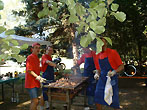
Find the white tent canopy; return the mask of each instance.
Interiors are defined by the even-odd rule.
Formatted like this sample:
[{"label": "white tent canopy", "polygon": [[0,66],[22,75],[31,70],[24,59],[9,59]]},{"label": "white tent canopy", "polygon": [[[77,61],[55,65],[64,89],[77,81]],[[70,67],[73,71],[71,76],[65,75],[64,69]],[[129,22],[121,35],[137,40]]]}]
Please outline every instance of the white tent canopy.
[{"label": "white tent canopy", "polygon": [[[13,39],[18,41],[20,45],[25,44],[31,45],[35,42],[37,42],[41,44],[42,45],[50,45],[52,44],[48,41],[40,40],[41,39],[29,38],[25,37],[16,35],[10,35],[12,38]],[[5,38],[9,35],[5,35],[5,32],[4,32],[0,34],[0,38]]]}]

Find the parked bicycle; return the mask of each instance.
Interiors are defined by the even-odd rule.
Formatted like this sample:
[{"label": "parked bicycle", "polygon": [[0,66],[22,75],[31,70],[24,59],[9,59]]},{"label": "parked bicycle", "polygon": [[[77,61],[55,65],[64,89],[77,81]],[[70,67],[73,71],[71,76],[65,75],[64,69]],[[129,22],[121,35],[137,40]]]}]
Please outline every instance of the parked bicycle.
[{"label": "parked bicycle", "polygon": [[138,63],[138,65],[134,65],[133,63],[129,64],[125,64],[124,67],[124,72],[120,74],[122,75],[120,76],[126,76],[130,77],[135,76],[147,76],[147,65],[144,63]]},{"label": "parked bicycle", "polygon": [[63,63],[61,63],[61,58],[59,57],[56,58],[52,61],[58,65],[58,66],[54,68],[54,73],[56,76],[55,80],[56,79],[57,80],[63,77],[63,73],[65,72],[62,72],[66,69],[66,65]]},{"label": "parked bicycle", "polygon": [[124,74],[127,76],[131,77],[136,75],[136,67],[133,65],[125,65],[124,70]]},{"label": "parked bicycle", "polygon": [[66,65],[63,63],[61,63],[61,58],[59,57],[56,58],[52,61],[58,65],[58,67],[56,67],[57,72],[58,71],[67,69],[66,68]]}]

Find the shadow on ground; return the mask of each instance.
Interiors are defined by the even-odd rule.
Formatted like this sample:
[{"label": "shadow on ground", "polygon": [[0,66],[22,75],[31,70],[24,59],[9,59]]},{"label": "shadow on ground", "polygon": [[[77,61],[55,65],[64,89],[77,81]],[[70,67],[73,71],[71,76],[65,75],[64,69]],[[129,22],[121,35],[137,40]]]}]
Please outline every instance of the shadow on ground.
[{"label": "shadow on ground", "polygon": [[[147,87],[143,86],[144,82],[144,80],[142,79],[119,79],[119,88],[120,104],[123,109],[124,110],[146,110],[147,106]],[[5,94],[5,100],[3,101],[1,101],[1,95],[0,98],[0,110],[29,110],[30,100],[29,95],[28,95],[26,90],[22,91],[21,86],[21,84],[17,84],[17,86],[15,86],[15,93],[16,91],[19,95],[19,102],[17,103],[12,103],[11,100],[12,92],[12,88],[11,88],[7,85],[6,84],[4,88]],[[54,104],[55,110],[64,110],[64,107],[60,104]],[[72,106],[72,110],[83,110],[83,106]],[[76,97],[75,102],[76,103],[82,103],[82,101],[81,97]],[[104,106],[104,109],[107,110],[114,110],[108,107]],[[0,90],[0,96],[1,94],[1,88]],[[41,94],[41,89],[40,92]]]}]

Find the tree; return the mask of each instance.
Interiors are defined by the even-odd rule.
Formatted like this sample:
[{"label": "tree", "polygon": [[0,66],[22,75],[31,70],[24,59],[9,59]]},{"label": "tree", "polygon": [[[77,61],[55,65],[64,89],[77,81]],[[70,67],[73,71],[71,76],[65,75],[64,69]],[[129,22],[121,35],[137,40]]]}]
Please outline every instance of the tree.
[{"label": "tree", "polygon": [[[59,0],[61,1],[55,0],[56,1],[48,0],[43,0],[45,1],[40,0],[39,2],[33,2],[32,0],[28,1],[26,0],[22,0],[25,2],[32,4],[32,5],[30,5],[34,10],[34,4],[36,4],[40,3],[41,5],[42,10],[38,13],[38,17],[35,14],[35,17],[37,20],[39,16],[40,20],[33,23],[35,24],[39,24],[42,22],[38,22],[40,21],[47,18],[48,21],[46,23],[47,26],[44,25],[44,27],[42,26],[41,30],[48,29],[50,26],[55,28],[56,29],[53,35],[52,39],[56,39],[55,36],[61,36],[62,33],[67,36],[72,36],[70,37],[69,38],[69,42],[74,41],[75,41],[74,34],[76,31],[77,29],[79,36],[80,34],[81,33],[85,33],[84,36],[81,37],[80,44],[81,46],[86,47],[94,40],[97,40],[97,53],[101,51],[101,46],[102,48],[103,43],[99,37],[101,36],[101,34],[105,32],[106,21],[106,17],[111,15],[115,17],[118,20],[122,22],[125,20],[126,16],[123,12],[119,12],[118,9],[119,5],[115,3],[111,3],[114,1],[112,0],[92,0],[94,1],[90,2],[90,6],[87,1],[87,6],[83,5],[76,0]],[[110,44],[112,44],[111,40],[107,37],[106,38]],[[76,43],[74,43],[71,45],[76,47]],[[35,13],[36,14],[37,11],[34,11],[33,14]],[[35,6],[38,7],[38,6],[39,5]],[[33,24],[32,28],[34,26]],[[50,36],[49,40],[51,38]],[[29,10],[28,13],[30,12]],[[63,32],[60,31],[62,30]]]},{"label": "tree", "polygon": [[[5,30],[5,35],[8,35],[8,36],[9,37],[2,39],[0,39],[0,43],[1,45],[0,50],[1,48],[0,62],[4,60],[5,60],[9,59],[14,58],[19,62],[25,61],[24,60],[25,58],[23,56],[19,55],[20,50],[22,49],[22,50],[27,48],[28,46],[27,44],[21,45],[23,46],[19,46],[19,43],[15,40],[12,39],[11,36],[9,36],[10,35],[14,34],[16,32],[12,29],[7,29],[3,26],[0,26],[0,33],[4,32]],[[3,10],[4,6],[4,4],[1,0],[0,2],[0,10]]]},{"label": "tree", "polygon": [[145,26],[147,21],[146,8],[147,1],[129,0],[125,1],[119,0],[115,1],[119,4],[121,4],[120,9],[121,10],[126,13],[127,17],[126,21],[123,23],[121,23],[112,18],[109,18],[107,24],[106,36],[108,36],[113,39],[114,43],[113,42],[113,47],[118,50],[121,55],[123,56],[124,60],[128,60],[129,58],[133,58],[140,61],[144,60],[146,57],[147,47],[146,49],[147,44],[144,42],[147,42],[147,40],[143,32],[145,30]]},{"label": "tree", "polygon": [[[42,13],[38,13],[44,8],[42,7],[47,5],[41,0],[40,1],[28,0],[23,0],[23,2],[27,4],[26,7],[26,11],[22,12],[25,13],[22,15],[28,16],[27,20],[27,24],[24,26],[15,27],[15,28],[17,35],[30,36],[36,33],[39,33],[40,37],[41,35],[40,39],[48,40],[53,44],[55,48],[66,49],[71,46],[72,37],[70,37],[71,29],[70,30],[70,25],[66,25],[66,20],[64,24],[63,25],[60,19],[64,13],[68,13],[65,5],[58,7],[59,12],[57,14],[53,11],[52,16],[45,16],[41,18],[38,17],[44,15],[45,12],[46,14],[47,9],[45,9],[44,9]],[[44,38],[42,37],[44,36],[43,31],[45,31],[46,30],[54,30],[54,32]],[[16,15],[20,15],[20,13],[14,11]],[[54,4],[58,5],[58,1],[55,1]],[[53,10],[50,7],[48,9],[51,10]],[[57,16],[57,17],[54,16],[58,15]],[[68,45],[65,45],[66,44]]]}]

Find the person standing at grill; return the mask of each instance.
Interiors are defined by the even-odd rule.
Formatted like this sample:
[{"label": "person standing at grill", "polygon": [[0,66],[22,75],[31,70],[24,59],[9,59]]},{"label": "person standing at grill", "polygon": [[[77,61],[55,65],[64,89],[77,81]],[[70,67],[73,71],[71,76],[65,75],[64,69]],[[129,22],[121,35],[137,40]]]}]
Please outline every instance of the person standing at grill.
[{"label": "person standing at grill", "polygon": [[[46,48],[46,52],[42,57],[42,62],[41,60],[42,68],[43,76],[41,76],[51,82],[55,81],[54,80],[54,67],[58,66],[56,64],[52,62],[52,56],[51,56],[53,53],[53,47],[51,46],[47,46]],[[49,109],[48,96],[47,94],[48,88],[43,87],[42,90],[42,92],[43,96],[41,96],[41,100],[40,107],[41,105],[41,110],[43,110],[44,106],[45,103],[47,109]],[[43,83],[43,85],[49,84],[47,83]]]},{"label": "person standing at grill", "polygon": [[[102,52],[101,52],[97,55],[96,56],[95,62],[97,71],[97,74],[95,74],[95,78],[98,79],[99,77],[99,79],[96,86],[95,95],[95,101],[97,109],[98,110],[102,110],[102,105],[106,105],[111,107],[115,109],[115,110],[119,110],[120,108],[119,103],[119,99],[118,82],[118,72],[122,71],[124,69],[124,65],[119,55],[116,50],[115,50],[108,48],[107,47],[107,42],[105,38],[101,38],[104,44],[102,47]],[[106,90],[109,89],[109,91]]]},{"label": "person standing at grill", "polygon": [[74,67],[70,68],[73,70],[77,67],[81,65],[83,62],[84,64],[84,69],[83,76],[88,77],[89,77],[89,79],[88,83],[89,83],[87,88],[86,89],[86,93],[88,100],[88,105],[91,106],[94,104],[94,96],[96,84],[96,80],[94,79],[94,75],[93,71],[95,70],[95,66],[94,62],[93,57],[95,57],[95,52],[91,50],[89,49],[91,48],[86,47],[88,48],[83,48],[84,53],[81,57],[77,62],[77,63]]},{"label": "person standing at grill", "polygon": [[32,54],[27,57],[26,63],[26,67],[25,82],[25,87],[29,93],[31,100],[30,110],[37,110],[37,106],[39,101],[38,98],[38,91],[40,87],[40,83],[44,82],[46,80],[40,76],[40,62],[38,56],[38,55],[40,51],[40,45],[39,43],[35,43],[33,44],[32,45]]}]

